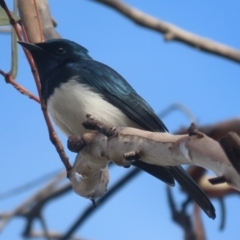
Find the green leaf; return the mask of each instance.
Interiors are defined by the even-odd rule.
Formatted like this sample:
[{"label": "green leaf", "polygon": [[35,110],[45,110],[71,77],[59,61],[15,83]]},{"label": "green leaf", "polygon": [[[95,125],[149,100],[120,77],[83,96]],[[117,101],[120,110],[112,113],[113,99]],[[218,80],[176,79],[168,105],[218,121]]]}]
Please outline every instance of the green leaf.
[{"label": "green leaf", "polygon": [[[3,8],[0,7],[0,26],[3,26],[10,25],[9,19]],[[12,17],[16,20],[19,20],[19,16],[18,18],[17,13],[11,12]]]},{"label": "green leaf", "polygon": [[17,36],[14,30],[15,29],[12,29],[11,42],[12,47],[11,52],[12,50],[11,63],[11,68],[10,72],[11,72],[13,78],[16,79],[18,68],[18,51]]},{"label": "green leaf", "polygon": [[[12,29],[11,40],[11,44],[12,48],[11,49],[12,53],[11,60],[11,68],[10,72],[11,72],[13,78],[16,79],[18,70],[18,51],[17,36],[13,28]],[[14,14],[17,14],[17,0],[15,0],[14,3]]]}]

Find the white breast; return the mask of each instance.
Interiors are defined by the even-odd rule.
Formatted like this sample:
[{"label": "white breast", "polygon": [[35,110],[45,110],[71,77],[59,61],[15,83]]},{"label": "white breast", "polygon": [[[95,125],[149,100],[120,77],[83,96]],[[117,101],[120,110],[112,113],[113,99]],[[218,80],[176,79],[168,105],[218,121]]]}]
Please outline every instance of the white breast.
[{"label": "white breast", "polygon": [[86,85],[80,83],[75,80],[71,80],[61,85],[60,88],[55,89],[53,95],[49,99],[47,103],[47,108],[52,118],[58,127],[68,136],[72,135],[81,134],[86,131],[81,124],[86,120],[86,114],[91,114],[97,119],[110,126],[119,126],[140,127],[127,117],[124,113],[114,106],[103,99],[101,95],[92,91],[90,87]]}]

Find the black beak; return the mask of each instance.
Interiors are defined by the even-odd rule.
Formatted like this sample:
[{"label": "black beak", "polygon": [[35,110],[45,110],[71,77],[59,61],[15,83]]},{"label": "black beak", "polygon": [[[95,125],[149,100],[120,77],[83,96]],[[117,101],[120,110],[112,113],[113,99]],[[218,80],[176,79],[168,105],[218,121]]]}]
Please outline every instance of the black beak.
[{"label": "black beak", "polygon": [[30,52],[37,51],[43,51],[43,49],[36,45],[31,43],[29,43],[18,41],[19,44]]}]

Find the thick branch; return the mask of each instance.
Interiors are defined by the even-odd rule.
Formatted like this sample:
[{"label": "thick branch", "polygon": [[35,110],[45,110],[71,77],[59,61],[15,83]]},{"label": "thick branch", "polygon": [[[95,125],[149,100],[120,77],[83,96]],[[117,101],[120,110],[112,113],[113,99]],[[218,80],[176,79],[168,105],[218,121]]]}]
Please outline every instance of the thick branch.
[{"label": "thick branch", "polygon": [[[129,166],[132,161],[143,161],[150,164],[164,166],[174,166],[184,164],[197,165],[213,171],[217,176],[221,177],[230,185],[235,189],[240,190],[240,176],[231,164],[219,143],[193,128],[188,135],[173,135],[168,133],[152,132],[145,131],[133,128],[122,128],[124,127],[109,128],[89,115],[87,115],[88,120],[83,124],[86,128],[98,130],[101,133],[89,133],[83,134],[81,138],[77,138],[82,145],[76,144],[80,148],[74,150],[80,151],[77,157],[70,175],[70,179],[72,183],[73,188],[77,194],[89,198],[94,198],[103,195],[106,190],[108,179],[106,170],[110,159],[116,164],[122,166]],[[77,142],[71,138],[68,143],[74,142],[73,146]],[[74,149],[71,145],[70,149]]]},{"label": "thick branch", "polygon": [[54,23],[50,13],[50,9],[47,0],[36,0],[40,17],[41,25],[45,40],[57,38],[61,38],[60,34],[56,31],[54,27]]},{"label": "thick branch", "polygon": [[168,41],[173,40],[183,43],[203,51],[223,57],[234,61],[240,63],[240,51],[238,50],[219,43],[206,38],[201,37],[197,35],[191,33],[173,25],[166,22],[160,20],[144,13],[117,0],[93,0],[96,2],[102,3],[124,15],[128,18],[141,26],[154,30],[160,33],[164,34],[164,38]]},{"label": "thick branch", "polygon": [[45,39],[43,39],[42,29],[40,23],[39,15],[37,10],[36,1],[37,0],[18,0],[18,7],[20,16],[24,26],[27,33],[29,42],[33,42],[33,43],[37,42],[41,42]]},{"label": "thick branch", "polygon": [[[200,167],[195,166],[191,166],[188,170],[188,172],[193,178],[200,186],[209,197],[217,197],[217,198],[226,196],[233,193],[237,193],[237,191],[233,189],[226,184],[224,183],[216,185],[214,185],[210,184],[206,176],[207,175],[203,176],[205,169],[201,169]],[[218,141],[223,138],[222,142],[228,143],[226,136],[230,132],[234,132],[240,135],[240,118],[233,118],[235,119],[230,119],[210,125],[207,125],[199,127],[198,129],[205,134],[210,137]],[[176,134],[186,134],[188,129],[184,128],[179,130]],[[231,152],[235,144],[230,144],[226,145],[225,148],[230,150]],[[239,168],[235,165],[239,163],[239,158],[236,158],[236,164],[232,163],[236,170]],[[229,160],[235,160],[230,156],[228,156]],[[222,146],[223,148],[224,150],[224,146]]]},{"label": "thick branch", "polygon": [[[71,146],[75,144],[80,148],[75,150],[77,151],[83,148],[81,152],[77,157],[72,170],[69,173],[69,177],[73,187],[73,190],[78,194],[84,197],[91,199],[95,199],[102,196],[106,192],[109,180],[109,173],[107,167],[110,161],[109,158],[99,155],[98,149],[95,148],[94,142],[97,141],[101,145],[102,136],[103,137],[107,138],[101,134],[95,133],[89,133],[85,134],[82,138],[76,137],[78,138],[70,137],[68,141],[68,145],[70,145],[70,150],[72,149]],[[103,141],[104,146],[107,141]],[[83,145],[80,146],[79,142]]]},{"label": "thick branch", "polygon": [[[230,119],[216,123],[215,124],[202,126],[198,128],[199,130],[208,136],[218,141],[223,137],[229,132],[236,132],[239,136],[240,134],[240,118],[232,118],[234,119]],[[185,134],[187,131],[187,129],[185,128],[178,130],[177,134]]]}]

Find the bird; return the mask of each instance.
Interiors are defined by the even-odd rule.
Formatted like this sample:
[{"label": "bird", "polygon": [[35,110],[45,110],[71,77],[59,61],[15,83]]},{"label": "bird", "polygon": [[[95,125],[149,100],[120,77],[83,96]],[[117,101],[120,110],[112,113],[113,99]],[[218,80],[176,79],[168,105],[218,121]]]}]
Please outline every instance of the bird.
[{"label": "bird", "polygon": [[[40,78],[41,88],[41,95],[53,120],[66,136],[77,135],[83,134],[86,131],[81,123],[85,121],[86,114],[90,114],[106,125],[110,126],[133,127],[149,131],[160,132],[168,132],[167,128],[147,102],[143,99],[121,75],[110,67],[100,62],[96,61],[88,54],[88,50],[79,44],[67,39],[52,39],[44,42],[36,43],[19,42],[19,44],[30,52],[33,58]],[[176,180],[184,189],[197,203],[210,218],[214,219],[216,216],[214,207],[209,199],[196,183],[187,173],[182,166],[167,167],[152,165],[139,161],[135,161],[131,164],[137,167],[170,185],[174,186]]]}]

